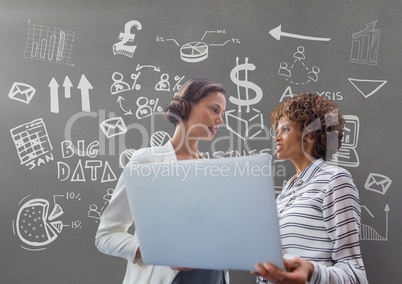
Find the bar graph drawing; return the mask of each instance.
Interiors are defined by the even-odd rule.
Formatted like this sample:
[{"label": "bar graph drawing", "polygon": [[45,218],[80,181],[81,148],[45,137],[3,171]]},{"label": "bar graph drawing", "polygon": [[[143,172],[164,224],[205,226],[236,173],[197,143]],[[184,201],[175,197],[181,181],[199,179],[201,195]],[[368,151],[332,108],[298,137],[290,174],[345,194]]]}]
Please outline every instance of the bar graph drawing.
[{"label": "bar graph drawing", "polygon": [[74,31],[63,30],[46,26],[33,24],[28,20],[28,33],[24,53],[24,58],[33,59],[49,62],[64,64],[72,66],[71,61],[72,50],[74,41],[75,33]]},{"label": "bar graph drawing", "polygon": [[351,51],[350,62],[355,63],[374,65],[377,65],[380,40],[380,30],[375,28],[377,20],[366,24],[366,27],[362,30],[358,32],[352,34],[352,38],[353,38]]}]

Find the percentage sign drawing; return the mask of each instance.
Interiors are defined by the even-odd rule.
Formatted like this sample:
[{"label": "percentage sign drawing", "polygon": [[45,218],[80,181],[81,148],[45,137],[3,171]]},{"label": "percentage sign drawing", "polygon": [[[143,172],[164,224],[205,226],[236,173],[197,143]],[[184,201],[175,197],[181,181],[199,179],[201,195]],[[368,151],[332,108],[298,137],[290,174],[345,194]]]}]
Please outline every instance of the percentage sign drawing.
[{"label": "percentage sign drawing", "polygon": [[232,38],[232,42],[236,44],[240,44],[240,39],[238,38]]},{"label": "percentage sign drawing", "polygon": [[154,108],[152,108],[153,112],[158,111],[158,112],[162,112],[163,108],[162,107],[158,105],[159,99],[158,97],[155,101],[154,99],[149,100],[149,105]]},{"label": "percentage sign drawing", "polygon": [[149,99],[145,97],[139,97],[137,100],[136,105],[137,103],[138,108],[135,115],[139,119],[143,119],[143,118],[151,116],[155,111],[162,112],[163,108],[160,106],[158,106],[159,99],[153,100],[155,99]]},{"label": "percentage sign drawing", "polygon": [[75,229],[80,228],[82,228],[82,222],[79,220],[74,220],[76,221],[72,221],[71,226],[71,228]]},{"label": "percentage sign drawing", "polygon": [[181,81],[186,77],[184,76],[181,77],[179,76],[178,75],[174,77],[174,79],[176,82],[176,83],[173,88],[173,91],[178,90],[180,89],[181,85],[181,83],[180,85]]},{"label": "percentage sign drawing", "polygon": [[156,39],[157,42],[164,42],[165,41],[164,37],[160,36],[157,36]]},{"label": "percentage sign drawing", "polygon": [[75,200],[81,201],[80,194],[81,193],[77,193],[77,194],[73,192],[67,192],[66,195],[66,199]]}]

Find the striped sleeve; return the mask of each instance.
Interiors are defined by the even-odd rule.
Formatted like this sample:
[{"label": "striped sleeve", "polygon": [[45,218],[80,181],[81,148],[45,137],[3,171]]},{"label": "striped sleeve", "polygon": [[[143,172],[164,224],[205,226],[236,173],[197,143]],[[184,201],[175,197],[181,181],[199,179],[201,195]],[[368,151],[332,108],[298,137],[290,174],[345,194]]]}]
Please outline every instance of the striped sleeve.
[{"label": "striped sleeve", "polygon": [[340,170],[330,180],[323,201],[322,214],[325,227],[328,234],[333,244],[332,255],[331,257],[334,265],[330,266],[321,265],[319,262],[313,262],[314,270],[310,283],[320,284],[323,283],[339,284],[346,283],[368,283],[366,278],[364,266],[361,255],[359,241],[360,219],[360,208],[358,192],[350,174],[345,170]]}]

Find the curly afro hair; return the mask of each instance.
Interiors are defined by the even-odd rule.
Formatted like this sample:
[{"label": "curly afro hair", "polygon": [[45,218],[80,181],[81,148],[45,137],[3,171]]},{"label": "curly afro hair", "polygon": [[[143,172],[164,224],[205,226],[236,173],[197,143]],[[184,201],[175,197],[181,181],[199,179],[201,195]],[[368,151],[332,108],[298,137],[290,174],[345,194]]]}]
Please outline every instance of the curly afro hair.
[{"label": "curly afro hair", "polygon": [[279,120],[283,117],[294,122],[298,125],[303,134],[303,138],[309,138],[314,140],[314,158],[321,158],[325,160],[331,160],[332,156],[337,152],[340,147],[343,136],[344,123],[344,119],[338,109],[337,104],[333,101],[312,93],[305,93],[296,95],[276,106],[271,113],[270,118],[272,127],[276,130]]}]

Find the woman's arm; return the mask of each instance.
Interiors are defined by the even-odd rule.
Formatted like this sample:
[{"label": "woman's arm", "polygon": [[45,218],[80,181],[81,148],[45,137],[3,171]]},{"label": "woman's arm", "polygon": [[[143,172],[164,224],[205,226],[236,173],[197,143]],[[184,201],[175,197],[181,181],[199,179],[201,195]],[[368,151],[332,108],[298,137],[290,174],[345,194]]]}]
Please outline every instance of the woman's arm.
[{"label": "woman's arm", "polygon": [[335,264],[329,267],[314,263],[314,271],[311,278],[311,283],[368,283],[361,254],[359,239],[360,225],[360,205],[358,191],[349,172],[340,168],[330,181],[323,202],[323,208],[322,208],[325,227],[334,245],[332,251],[332,258]]},{"label": "woman's arm", "polygon": [[312,261],[300,258],[285,260],[286,271],[281,270],[268,263],[259,264],[256,266],[257,274],[274,283],[290,283],[294,284],[303,283],[327,284],[362,283],[368,283],[361,254],[359,242],[360,218],[360,208],[358,192],[350,174],[345,170],[339,169],[331,178],[326,188],[322,203],[322,213],[324,225],[328,235],[333,245],[331,249],[331,258],[333,265],[329,266]]},{"label": "woman's arm", "polygon": [[106,254],[124,258],[132,262],[135,260],[137,251],[139,248],[138,238],[127,232],[129,227],[133,225],[133,221],[127,198],[123,176],[120,176],[119,180],[113,193],[112,197],[108,206],[103,213],[101,217],[100,222],[95,239],[95,244],[98,250]]}]

